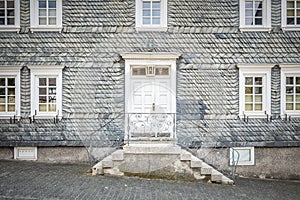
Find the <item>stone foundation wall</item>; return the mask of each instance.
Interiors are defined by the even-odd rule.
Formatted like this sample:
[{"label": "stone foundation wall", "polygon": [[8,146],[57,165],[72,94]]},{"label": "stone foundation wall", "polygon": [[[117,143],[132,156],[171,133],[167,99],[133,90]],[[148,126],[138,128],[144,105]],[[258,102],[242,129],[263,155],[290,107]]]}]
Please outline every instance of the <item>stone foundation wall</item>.
[{"label": "stone foundation wall", "polygon": [[[254,148],[255,160],[255,164],[251,166],[236,166],[235,171],[235,176],[256,177],[263,178],[286,179],[293,179],[300,180],[300,159],[299,148],[295,147],[288,148]],[[217,148],[213,149],[209,148],[202,148],[194,151],[197,151],[197,156],[213,166],[219,170],[222,170],[231,174],[232,172],[232,166],[229,165],[230,157],[230,148]]]}]

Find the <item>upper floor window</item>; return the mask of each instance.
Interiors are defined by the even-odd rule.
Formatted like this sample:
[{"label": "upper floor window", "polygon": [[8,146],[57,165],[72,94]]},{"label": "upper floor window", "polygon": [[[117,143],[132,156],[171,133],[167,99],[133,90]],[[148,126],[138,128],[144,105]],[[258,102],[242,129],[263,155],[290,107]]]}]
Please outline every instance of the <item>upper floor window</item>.
[{"label": "upper floor window", "polygon": [[0,116],[20,116],[20,71],[21,67],[0,67]]},{"label": "upper floor window", "polygon": [[20,9],[19,0],[0,0],[0,31],[14,31],[19,29],[15,29],[20,27]]},{"label": "upper floor window", "polygon": [[300,0],[282,0],[282,26],[283,30],[299,30],[300,28]]},{"label": "upper floor window", "polygon": [[240,0],[240,30],[243,31],[270,31],[271,29],[271,4],[270,0]]},{"label": "upper floor window", "polygon": [[167,27],[167,0],[136,0],[136,26],[137,30],[142,30],[147,31],[147,30],[151,31],[156,30],[161,31],[165,31]]},{"label": "upper floor window", "polygon": [[62,27],[62,0],[31,0],[31,31],[60,31]]},{"label": "upper floor window", "polygon": [[240,83],[239,92],[240,90],[239,99],[239,114],[242,118],[244,115],[248,116],[259,117],[263,117],[267,114],[270,114],[271,110],[271,68],[274,65],[238,65],[239,69],[239,85]]},{"label": "upper floor window", "polygon": [[49,67],[45,66],[28,66],[31,71],[31,92],[32,90],[31,99],[31,115],[34,115],[44,117],[62,116],[62,72],[63,66],[53,66]]},{"label": "upper floor window", "polygon": [[300,115],[300,66],[298,65],[281,65],[281,113],[282,115],[286,114],[291,115]]}]

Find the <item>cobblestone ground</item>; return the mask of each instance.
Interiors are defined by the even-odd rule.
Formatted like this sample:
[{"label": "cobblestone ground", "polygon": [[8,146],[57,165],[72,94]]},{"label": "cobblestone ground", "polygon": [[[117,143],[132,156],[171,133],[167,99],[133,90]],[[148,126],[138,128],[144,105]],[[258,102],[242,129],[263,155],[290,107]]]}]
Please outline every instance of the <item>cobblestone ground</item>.
[{"label": "cobblestone ground", "polygon": [[159,180],[149,180],[136,178],[93,176],[87,173],[89,166],[85,165],[65,164],[50,164],[21,161],[8,161],[0,160],[0,199],[108,199],[132,199],[136,200],[140,199],[145,200],[168,199],[172,200],[183,199],[220,199],[224,200],[231,199],[261,199],[265,200],[270,199],[274,200],[277,199],[300,199],[300,182],[259,180],[249,179],[236,179],[236,186],[230,186],[204,183],[178,182]]}]

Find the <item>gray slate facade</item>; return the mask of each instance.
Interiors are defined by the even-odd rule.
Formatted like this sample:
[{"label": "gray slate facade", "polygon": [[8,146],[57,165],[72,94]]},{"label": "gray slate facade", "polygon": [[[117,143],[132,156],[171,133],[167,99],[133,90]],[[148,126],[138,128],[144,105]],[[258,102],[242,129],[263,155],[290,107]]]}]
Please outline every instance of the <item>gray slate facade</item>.
[{"label": "gray slate facade", "polygon": [[[21,121],[11,124],[9,119],[0,119],[0,146],[80,146],[92,144],[96,146],[118,146],[123,144],[124,133],[125,81],[125,63],[120,54],[126,52],[177,52],[181,54],[177,62],[177,133],[178,141],[181,145],[190,147],[204,145],[221,147],[230,146],[287,147],[300,145],[300,118],[292,117],[289,121],[280,117],[280,64],[300,64],[300,31],[281,31],[281,0],[272,0],[272,32],[239,32],[239,0],[168,0],[168,30],[164,32],[136,32],[135,27],[135,0],[129,0],[63,0],[63,32],[30,32],[29,15],[30,9],[29,0],[21,0],[21,29],[19,33],[0,32],[0,66],[21,66]],[[63,65],[63,119],[56,123],[51,119],[37,119],[30,124],[30,71],[28,67],[33,65],[47,66],[52,65]],[[272,120],[262,119],[250,119],[246,120],[239,118],[239,70],[236,64],[273,64],[271,82],[271,102]]]}]

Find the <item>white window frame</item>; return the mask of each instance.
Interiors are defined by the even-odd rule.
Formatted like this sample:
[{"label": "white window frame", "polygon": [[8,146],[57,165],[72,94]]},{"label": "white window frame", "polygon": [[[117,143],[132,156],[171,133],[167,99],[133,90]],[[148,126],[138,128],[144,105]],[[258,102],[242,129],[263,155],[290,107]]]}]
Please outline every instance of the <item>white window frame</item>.
[{"label": "white window frame", "polygon": [[15,77],[15,110],[17,111],[13,112],[0,112],[0,118],[6,118],[10,117],[15,116],[18,118],[19,118],[21,114],[20,101],[20,73],[21,67],[19,66],[0,66],[0,77]]},{"label": "white window frame", "polygon": [[[160,0],[161,4],[160,16],[161,18],[160,24],[156,25],[151,24],[149,25],[144,25],[142,21],[143,11],[143,0],[135,0],[136,9],[135,14],[136,31],[166,31],[167,29],[167,4],[168,4],[167,0]],[[148,0],[150,1],[152,0]]]},{"label": "white window frame", "polygon": [[266,31],[270,32],[272,30],[271,23],[271,0],[262,0],[263,2],[263,12],[262,21],[263,19],[262,25],[246,25],[245,22],[245,1],[247,0],[241,0],[239,1],[240,5],[240,31],[244,32],[251,31]]},{"label": "white window frame", "polygon": [[39,0],[30,0],[30,28],[31,32],[40,31],[50,31],[61,32],[62,28],[62,0],[55,0],[57,1],[56,6],[56,17],[57,21],[56,25],[39,25]]},{"label": "white window frame", "polygon": [[300,29],[300,25],[289,25],[286,23],[287,17],[287,0],[281,0],[281,9],[282,7],[281,13],[282,15],[281,16],[282,30],[285,31],[299,31]]},{"label": "white window frame", "polygon": [[[266,114],[270,115],[271,113],[271,68],[275,66],[274,65],[266,64],[240,64],[236,66],[239,68],[239,118],[243,118],[245,114],[247,117],[258,118],[262,118],[266,117]],[[247,76],[262,76],[263,78],[263,93],[262,91],[263,97],[263,107],[262,111],[245,111],[245,77]]]},{"label": "white window frame", "polygon": [[295,116],[300,117],[300,109],[299,111],[297,110],[291,111],[293,110],[286,110],[286,97],[285,99],[286,93],[286,76],[289,75],[295,76],[300,76],[300,64],[291,64],[283,65],[285,64],[281,65],[280,64],[281,70],[281,117],[284,118],[286,114],[289,116]]},{"label": "white window frame", "polygon": [[232,152],[236,152],[246,150],[250,151],[250,160],[248,161],[239,161],[239,158],[234,156],[234,161],[235,165],[255,165],[255,162],[254,147],[234,147],[230,148],[230,157],[229,155],[230,159],[229,164],[231,167],[233,164],[233,155],[234,153]]},{"label": "white window frame", "polygon": [[15,6],[15,24],[13,25],[0,25],[0,32],[19,32],[20,30],[20,0],[14,0]]},{"label": "white window frame", "polygon": [[[14,159],[21,160],[37,160],[37,147],[14,147]],[[25,153],[29,152],[31,154],[23,155],[22,156],[23,151]]]},{"label": "white window frame", "polygon": [[[62,70],[65,66],[28,66],[31,72],[31,116],[34,116],[38,118],[50,118],[58,116],[58,118],[62,118]],[[56,101],[56,112],[39,112],[38,109],[39,104],[38,87],[38,83],[39,85],[38,78],[40,77],[55,77],[57,78],[56,93],[57,98]]]}]

